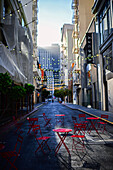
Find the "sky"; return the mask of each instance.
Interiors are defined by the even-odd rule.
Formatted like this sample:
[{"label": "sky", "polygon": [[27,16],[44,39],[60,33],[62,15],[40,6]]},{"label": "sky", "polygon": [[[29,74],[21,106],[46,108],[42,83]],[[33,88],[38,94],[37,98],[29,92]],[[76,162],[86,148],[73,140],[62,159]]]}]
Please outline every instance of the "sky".
[{"label": "sky", "polygon": [[38,3],[39,12],[38,13],[38,46],[42,46],[41,47],[50,45],[56,43],[60,44],[61,36],[61,28],[62,28],[64,24],[72,24],[72,16],[73,12],[71,8],[71,6],[72,0],[39,0]]}]

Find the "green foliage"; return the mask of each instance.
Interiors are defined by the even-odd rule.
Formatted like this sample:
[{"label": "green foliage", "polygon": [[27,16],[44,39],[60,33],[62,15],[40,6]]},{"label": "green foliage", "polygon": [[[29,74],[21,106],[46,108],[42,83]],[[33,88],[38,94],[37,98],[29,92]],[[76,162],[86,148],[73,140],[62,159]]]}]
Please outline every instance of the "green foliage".
[{"label": "green foliage", "polygon": [[72,92],[71,90],[67,89],[62,89],[58,90],[55,90],[54,92],[54,96],[57,97],[61,97],[62,98],[69,95],[70,96]]},{"label": "green foliage", "polygon": [[29,84],[25,84],[25,88],[27,93],[30,94],[32,94],[35,88],[33,85]]},{"label": "green foliage", "polygon": [[50,92],[45,89],[43,90],[42,91],[42,97],[47,98],[49,96]]},{"label": "green foliage", "polygon": [[10,92],[10,97],[16,100],[22,98],[24,96],[25,96],[26,93],[26,89],[24,87],[20,86],[16,86],[12,87],[12,88]]},{"label": "green foliage", "polygon": [[59,91],[60,90],[55,90],[54,93],[55,98],[56,97],[60,97],[59,94],[60,96]]},{"label": "green foliage", "polygon": [[12,81],[10,75],[6,72],[7,73],[2,74],[4,73],[0,73],[0,92],[4,94],[8,93],[10,88],[11,88],[12,84]]}]

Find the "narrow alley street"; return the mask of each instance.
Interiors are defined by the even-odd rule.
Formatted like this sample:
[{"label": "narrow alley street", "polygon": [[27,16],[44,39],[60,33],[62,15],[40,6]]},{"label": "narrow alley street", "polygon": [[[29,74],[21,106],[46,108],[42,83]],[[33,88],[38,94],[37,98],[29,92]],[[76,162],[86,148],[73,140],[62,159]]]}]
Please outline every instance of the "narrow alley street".
[{"label": "narrow alley street", "polygon": [[[22,120],[23,123],[22,128],[23,133],[20,134],[23,138],[22,148],[21,149],[20,154],[15,163],[15,166],[20,170],[69,170],[73,169],[82,170],[82,169],[87,170],[91,169],[96,170],[112,170],[113,168],[113,125],[107,125],[107,133],[106,131],[103,133],[99,131],[99,136],[93,129],[90,134],[85,131],[85,137],[84,142],[85,146],[82,151],[78,150],[72,150],[72,145],[73,141],[71,136],[73,135],[74,131],[74,127],[72,119],[72,116],[76,116],[79,121],[78,115],[83,112],[77,110],[73,110],[57,102],[52,103],[50,102],[42,106],[37,111],[33,113],[30,117],[38,117],[38,125],[40,125],[42,134],[49,137],[48,144],[51,150],[50,152],[46,146],[44,149],[46,153],[45,156],[40,148],[35,155],[35,150],[37,149],[38,145],[37,141],[36,141],[34,136],[34,132],[32,131],[28,134],[29,127],[29,123],[27,119]],[[0,134],[0,142],[4,143],[5,147],[4,149],[0,150],[2,152],[13,150],[17,139],[17,132],[15,135],[15,126],[6,130],[8,131]],[[72,129],[72,131],[68,133],[67,137],[64,141],[70,152],[70,155],[62,143],[61,147],[55,157],[55,149],[60,141],[58,135],[52,130],[60,128]],[[64,125],[60,122],[56,124],[56,114],[65,114],[64,119]],[[2,170],[5,165],[7,165],[7,170],[10,167],[6,160],[0,156],[0,170]],[[44,127],[45,123],[43,116],[43,113],[45,113],[47,117],[51,119],[51,127],[48,126]],[[90,117],[88,114],[86,117]],[[36,135],[39,137],[39,133]],[[63,137],[63,134],[60,136]]]}]

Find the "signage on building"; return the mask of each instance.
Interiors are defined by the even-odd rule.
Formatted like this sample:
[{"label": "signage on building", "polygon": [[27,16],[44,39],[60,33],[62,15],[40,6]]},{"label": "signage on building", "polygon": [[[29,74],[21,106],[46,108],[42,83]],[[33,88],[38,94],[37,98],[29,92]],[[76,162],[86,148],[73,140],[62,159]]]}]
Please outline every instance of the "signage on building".
[{"label": "signage on building", "polygon": [[41,79],[44,80],[44,69],[41,69]]},{"label": "signage on building", "polygon": [[87,61],[88,65],[89,63],[93,63],[92,50],[92,33],[87,33],[86,36],[86,46],[87,48],[86,49]]}]

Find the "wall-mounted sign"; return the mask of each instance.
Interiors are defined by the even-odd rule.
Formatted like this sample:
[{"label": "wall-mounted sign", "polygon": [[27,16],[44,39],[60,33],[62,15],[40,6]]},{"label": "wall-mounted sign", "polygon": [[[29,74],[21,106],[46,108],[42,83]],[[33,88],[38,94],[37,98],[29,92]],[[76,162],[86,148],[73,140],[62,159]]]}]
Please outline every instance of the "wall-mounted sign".
[{"label": "wall-mounted sign", "polygon": [[93,63],[92,50],[92,33],[87,33],[86,36],[86,51],[87,63],[90,64],[88,63]]}]

